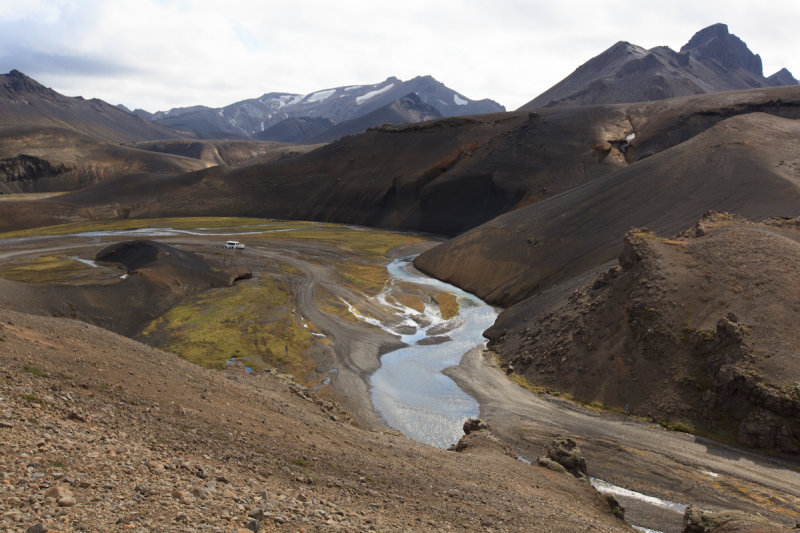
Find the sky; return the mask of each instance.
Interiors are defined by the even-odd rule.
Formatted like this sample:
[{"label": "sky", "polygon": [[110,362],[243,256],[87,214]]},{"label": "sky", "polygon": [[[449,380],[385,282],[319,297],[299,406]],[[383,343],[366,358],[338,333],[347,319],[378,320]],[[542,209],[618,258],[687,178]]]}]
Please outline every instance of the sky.
[{"label": "sky", "polygon": [[430,75],[470,99],[491,98],[513,111],[570,74],[574,69],[620,40],[648,48],[664,45],[678,51],[698,30],[720,21],[762,58],[765,76],[785,67],[800,78],[800,42],[795,35],[800,21],[800,0],[745,1],[741,0],[618,0],[614,2],[513,0],[223,0],[0,0],[0,73],[17,69],[64,95],[103,99],[109,103],[155,111],[201,104],[215,108],[270,92],[305,94],[332,87],[378,83],[393,75],[405,81],[419,75]]}]

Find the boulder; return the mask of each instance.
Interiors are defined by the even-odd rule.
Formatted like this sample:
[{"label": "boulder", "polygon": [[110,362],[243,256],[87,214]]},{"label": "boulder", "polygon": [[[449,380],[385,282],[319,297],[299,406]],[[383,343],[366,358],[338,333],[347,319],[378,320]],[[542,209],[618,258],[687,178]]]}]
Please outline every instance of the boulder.
[{"label": "boulder", "polygon": [[586,463],[585,459],[578,445],[572,438],[566,437],[559,437],[548,445],[547,452],[547,457],[564,467],[570,474],[579,479],[588,479]]},{"label": "boulder", "polygon": [[489,427],[484,421],[479,418],[470,418],[464,422],[463,429],[465,435],[469,435],[472,432],[482,430],[489,429]]}]

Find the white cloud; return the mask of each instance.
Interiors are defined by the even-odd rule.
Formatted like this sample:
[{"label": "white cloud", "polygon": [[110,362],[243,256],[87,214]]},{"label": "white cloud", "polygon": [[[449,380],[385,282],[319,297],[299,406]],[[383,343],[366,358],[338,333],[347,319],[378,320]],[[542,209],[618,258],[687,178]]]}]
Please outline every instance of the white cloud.
[{"label": "white cloud", "polygon": [[228,0],[224,2],[180,0],[0,0],[0,69],[18,68],[64,94],[79,94],[152,111],[197,104],[220,106],[275,90],[305,94],[335,86],[377,83],[392,75],[405,79],[428,73],[471,99],[492,98],[514,110],[620,39],[648,47],[664,45],[677,49],[699,29],[721,21],[761,56],[767,76],[785,65],[797,75],[800,71],[792,31],[800,17],[800,1],[772,0],[768,10],[743,0],[654,2],[643,0],[600,5],[595,2],[500,0],[490,3],[476,0],[406,1],[305,0],[285,1]]}]

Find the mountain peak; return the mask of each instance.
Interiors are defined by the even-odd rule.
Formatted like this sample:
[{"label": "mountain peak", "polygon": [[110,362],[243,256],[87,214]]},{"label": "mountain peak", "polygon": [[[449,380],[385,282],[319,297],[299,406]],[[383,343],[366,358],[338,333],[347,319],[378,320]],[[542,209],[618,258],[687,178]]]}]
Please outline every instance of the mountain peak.
[{"label": "mountain peak", "polygon": [[14,69],[4,75],[0,75],[0,85],[7,90],[13,93],[35,92],[40,93],[51,92],[50,90],[35,80],[31,78],[17,69]]},{"label": "mountain peak", "polygon": [[725,38],[731,36],[727,25],[723,23],[717,23],[702,29],[695,33],[688,43],[681,48],[681,52],[682,52],[688,49],[696,48],[716,38]]},{"label": "mountain peak", "polygon": [[782,68],[782,69],[768,77],[767,81],[770,86],[775,86],[798,85],[799,83],[798,81],[787,68]]},{"label": "mountain peak", "polygon": [[698,31],[680,51],[702,59],[711,59],[728,69],[741,68],[760,77],[764,75],[760,56],[752,53],[744,42],[735,35],[729,33],[727,25],[718,23]]}]

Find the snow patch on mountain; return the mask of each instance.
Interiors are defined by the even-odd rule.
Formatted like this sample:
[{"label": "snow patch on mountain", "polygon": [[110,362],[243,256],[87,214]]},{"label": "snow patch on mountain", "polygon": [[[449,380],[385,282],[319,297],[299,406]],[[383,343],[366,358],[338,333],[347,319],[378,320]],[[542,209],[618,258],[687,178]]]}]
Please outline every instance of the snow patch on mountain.
[{"label": "snow patch on mountain", "polygon": [[306,97],[303,95],[284,95],[279,97],[277,101],[279,102],[278,108],[286,106],[290,106],[302,100]]},{"label": "snow patch on mountain", "polygon": [[313,93],[307,97],[305,101],[308,103],[313,103],[323,101],[333,95],[336,91],[336,89],[330,89],[326,90],[320,91]]},{"label": "snow patch on mountain", "polygon": [[459,97],[456,93],[453,96],[455,104],[460,106],[467,105],[468,101]]},{"label": "snow patch on mountain", "polygon": [[382,88],[372,91],[366,93],[366,94],[356,97],[356,101],[357,105],[360,105],[366,101],[374,97],[384,93],[390,90],[394,87],[394,83],[390,83]]}]

